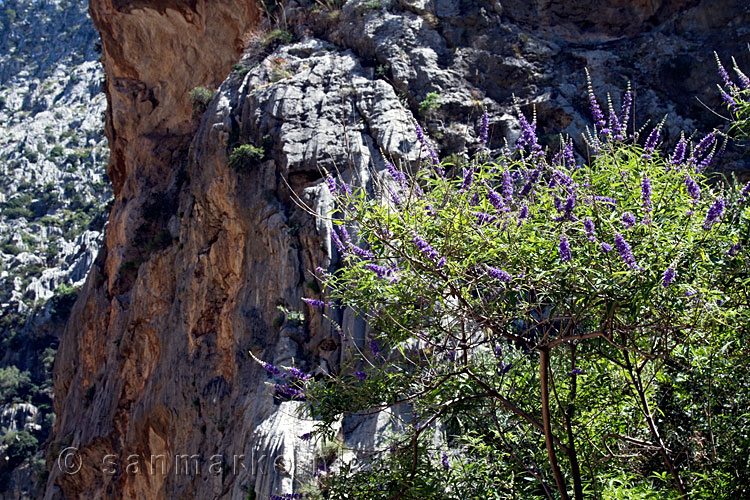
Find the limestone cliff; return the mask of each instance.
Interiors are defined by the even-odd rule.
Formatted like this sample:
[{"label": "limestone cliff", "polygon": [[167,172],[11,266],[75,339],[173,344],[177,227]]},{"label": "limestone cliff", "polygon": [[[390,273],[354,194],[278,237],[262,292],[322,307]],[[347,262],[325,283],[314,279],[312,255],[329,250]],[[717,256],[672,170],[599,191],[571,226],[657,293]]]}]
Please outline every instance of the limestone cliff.
[{"label": "limestone cliff", "polygon": [[[312,372],[338,364],[347,351],[319,314],[301,303],[300,296],[316,296],[308,270],[337,264],[328,239],[329,228],[297,207],[296,196],[323,215],[330,207],[320,172],[338,170],[355,184],[369,186],[371,175],[381,175],[385,155],[407,162],[416,161],[412,125],[417,118],[438,141],[443,153],[461,155],[475,148],[481,107],[490,111],[493,148],[516,138],[517,124],[511,113],[513,93],[523,107],[535,103],[540,126],[551,144],[557,133],[577,133],[587,124],[583,68],[588,66],[602,90],[619,93],[629,78],[637,85],[638,124],[669,111],[668,132],[714,125],[698,121],[700,107],[693,95],[713,104],[713,50],[744,57],[750,11],[742,1],[703,2],[695,1],[614,2],[615,7],[597,12],[593,2],[575,2],[569,11],[559,2],[396,0],[329,2],[293,0],[270,14],[292,33],[270,32],[253,3],[236,0],[91,0],[91,15],[102,34],[108,101],[107,133],[112,151],[109,170],[116,196],[103,249],[94,265],[63,336],[54,371],[57,419],[48,454],[49,477],[44,498],[257,498],[295,491],[319,452],[313,444],[299,439],[314,423],[296,416],[296,404],[273,396],[270,377],[247,353],[276,364],[294,364]],[[341,436],[348,446],[366,445],[377,439],[380,420],[344,421]],[[240,143],[264,147],[264,157],[240,170],[229,167],[229,154]],[[217,93],[200,119],[194,119],[187,92],[194,87],[219,85]],[[341,318],[360,342],[367,336],[367,328],[347,313]],[[58,453],[74,446],[82,462],[58,462]],[[747,168],[739,159],[732,166]]]},{"label": "limestone cliff", "polygon": [[113,195],[105,173],[108,157],[107,142],[102,130],[106,98],[101,92],[102,71],[99,64],[98,35],[87,14],[87,3],[83,0],[5,0],[0,3],[0,388],[0,499],[29,498],[38,487],[38,475],[45,470],[43,445],[53,426],[51,370],[58,338],[76,295],[96,257],[106,218],[105,207]]}]

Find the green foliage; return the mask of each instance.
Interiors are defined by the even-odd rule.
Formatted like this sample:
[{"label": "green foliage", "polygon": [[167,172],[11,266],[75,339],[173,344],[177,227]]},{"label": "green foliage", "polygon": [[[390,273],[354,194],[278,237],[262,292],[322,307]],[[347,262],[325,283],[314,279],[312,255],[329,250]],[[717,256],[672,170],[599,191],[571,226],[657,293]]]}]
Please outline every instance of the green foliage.
[{"label": "green foliage", "polygon": [[21,431],[17,432],[11,432],[2,437],[2,441],[0,445],[5,447],[3,454],[4,460],[0,461],[0,491],[6,491],[9,484],[11,471],[32,457],[38,448],[38,440],[33,435],[26,431]]},{"label": "green foliage", "polygon": [[51,299],[52,307],[51,312],[52,320],[56,322],[61,322],[66,321],[77,298],[78,292],[78,288],[63,284],[55,288],[54,294]]},{"label": "green foliage", "polygon": [[303,324],[305,319],[303,311],[297,311],[291,310],[286,307],[282,305],[278,305],[277,308],[282,314],[279,319],[280,319],[279,323],[274,322],[274,326],[279,327],[286,321],[290,323],[293,326],[297,326]]},{"label": "green foliage", "polygon": [[426,95],[424,100],[420,102],[419,107],[419,111],[423,114],[427,114],[431,112],[440,108],[441,104],[440,102],[441,98],[440,94],[436,92],[430,92],[426,94]]},{"label": "green foliage", "polygon": [[750,327],[750,188],[705,171],[718,146],[714,132],[695,145],[684,142],[686,154],[663,155],[656,147],[660,125],[641,146],[618,135],[618,123],[599,122],[587,139],[593,154],[588,164],[579,165],[567,140],[558,155],[548,160],[536,138],[536,123],[519,116],[523,132],[516,149],[492,159],[483,151],[464,165],[462,178],[445,177],[445,162],[409,176],[393,170],[391,185],[377,185],[375,198],[363,190],[332,189],[337,199],[334,241],[344,264],[335,273],[320,275],[326,297],[338,308],[348,307],[367,321],[373,338],[369,349],[343,329],[346,364],[325,378],[308,382],[304,388],[311,415],[320,422],[316,435],[332,438],[342,417],[391,408],[391,446],[372,451],[369,463],[345,463],[318,481],[323,498],[407,499],[512,498],[742,498],[750,495],[750,413]]},{"label": "green foliage", "polygon": [[36,163],[39,159],[39,153],[36,151],[27,147],[24,150],[23,155],[28,161],[32,163]]},{"label": "green foliage", "polygon": [[233,67],[233,74],[238,76],[242,78],[243,77],[252,69],[250,67],[243,64],[235,64]]},{"label": "green foliage", "polygon": [[320,10],[325,11],[330,13],[338,11],[342,7],[346,0],[314,0],[315,4],[314,10]]},{"label": "green foliage", "polygon": [[285,30],[279,29],[274,29],[264,36],[262,40],[262,44],[266,47],[274,47],[279,45],[283,45],[290,44],[293,40],[292,34]]},{"label": "green foliage", "polygon": [[192,89],[189,93],[189,97],[192,103],[194,116],[200,116],[205,112],[209,104],[215,95],[217,91],[200,86],[199,86]]},{"label": "green foliage", "polygon": [[11,219],[15,219],[24,218],[28,220],[33,220],[34,216],[33,212],[29,209],[25,207],[20,207],[16,208],[8,208],[3,210],[2,213],[6,218]]},{"label": "green foliage", "polygon": [[363,15],[369,10],[376,10],[381,8],[382,6],[381,0],[368,0],[356,6],[358,7],[356,11],[358,15]]},{"label": "green foliage", "polygon": [[0,247],[0,251],[4,253],[16,256],[23,252],[23,250],[17,246],[9,243],[5,243]]},{"label": "green foliage", "polygon": [[249,144],[245,144],[234,148],[229,157],[229,166],[238,171],[247,171],[260,164],[263,160],[266,152],[262,146],[254,146]]},{"label": "green foliage", "polygon": [[50,156],[54,158],[59,158],[63,156],[64,152],[64,148],[60,145],[55,145],[50,151]]},{"label": "green foliage", "polygon": [[292,73],[281,64],[274,64],[270,76],[270,81],[273,83],[292,77]]},{"label": "green foliage", "polygon": [[11,365],[0,369],[0,400],[5,403],[14,402],[24,402],[27,397],[31,382],[29,372],[21,371],[15,366]]}]

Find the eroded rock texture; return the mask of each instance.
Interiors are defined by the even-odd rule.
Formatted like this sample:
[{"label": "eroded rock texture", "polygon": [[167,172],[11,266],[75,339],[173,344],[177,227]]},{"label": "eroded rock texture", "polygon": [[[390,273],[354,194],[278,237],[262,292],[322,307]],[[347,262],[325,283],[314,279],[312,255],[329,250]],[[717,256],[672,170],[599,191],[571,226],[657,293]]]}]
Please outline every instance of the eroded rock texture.
[{"label": "eroded rock texture", "polygon": [[[330,227],[297,207],[298,198],[322,215],[331,209],[321,172],[340,170],[347,181],[372,187],[372,175],[381,175],[385,155],[414,165],[419,154],[414,145],[413,120],[424,122],[444,154],[464,154],[476,147],[481,105],[491,113],[493,148],[516,138],[517,122],[512,113],[512,94],[526,110],[535,102],[539,124],[550,144],[559,132],[579,133],[587,123],[584,67],[589,66],[599,89],[620,92],[629,78],[637,85],[637,126],[668,111],[670,141],[680,128],[710,127],[719,122],[701,122],[695,95],[715,105],[712,49],[746,63],[748,7],[742,2],[723,2],[724,10],[716,11],[714,1],[614,2],[622,10],[595,10],[595,2],[510,2],[427,0],[347,1],[340,10],[328,11],[309,0],[290,1],[284,16],[297,41],[287,45],[252,41],[240,66],[225,76],[240,54],[237,42],[255,24],[258,14],[251,4],[237,1],[188,2],[92,0],[92,14],[103,35],[109,104],[108,134],[113,148],[109,172],[117,192],[105,243],[67,326],[55,366],[57,424],[49,449],[47,498],[249,498],[292,492],[309,473],[321,450],[300,438],[314,423],[296,416],[296,404],[273,397],[272,378],[247,355],[317,373],[338,365],[348,351],[320,314],[301,303],[301,295],[316,297],[309,270],[337,265],[328,238]],[[372,446],[387,420],[344,421],[340,437],[349,445]],[[221,82],[217,95],[199,122],[193,121],[186,92],[195,86]],[[229,151],[244,143],[265,146],[265,159],[239,170],[228,167]],[[68,445],[78,448],[83,461],[78,474],[64,474],[57,465],[57,452]],[[359,343],[368,335],[365,325],[347,312],[340,318]],[[429,92],[439,93],[440,108],[419,107]],[[165,455],[165,469],[150,470],[150,458]],[[178,455],[198,455],[187,470]]]}]

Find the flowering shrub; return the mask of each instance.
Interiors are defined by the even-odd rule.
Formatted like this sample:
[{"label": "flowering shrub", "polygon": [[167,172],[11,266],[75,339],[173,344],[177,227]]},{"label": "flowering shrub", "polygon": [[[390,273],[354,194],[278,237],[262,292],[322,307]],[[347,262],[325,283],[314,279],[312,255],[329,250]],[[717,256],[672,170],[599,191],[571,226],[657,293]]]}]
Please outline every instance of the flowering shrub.
[{"label": "flowering shrub", "polygon": [[746,139],[750,134],[750,79],[739,68],[733,57],[732,59],[733,69],[736,74],[739,84],[735,83],[727,71],[724,67],[717,54],[715,54],[717,64],[722,83],[719,88],[722,98],[732,116],[732,120],[733,124],[731,129],[739,139]]},{"label": "flowering shrub", "polygon": [[[683,137],[669,155],[658,147],[663,123],[657,123],[642,143],[627,132],[632,99],[628,90],[618,111],[610,104],[607,118],[590,90],[593,125],[585,137],[593,157],[585,164],[576,158],[571,140],[561,140],[559,152],[548,156],[536,138],[536,122],[519,113],[522,132],[515,146],[492,159],[484,147],[459,171],[439,161],[422,129],[416,129],[428,163],[412,175],[387,164],[387,176],[374,185],[375,196],[330,177],[325,182],[338,203],[332,239],[344,264],[331,273],[318,269],[326,300],[308,299],[307,305],[325,309],[349,307],[367,319],[373,338],[352,348],[353,362],[325,378],[303,380],[312,415],[321,422],[316,433],[330,438],[340,417],[397,407],[391,444],[362,463],[345,463],[318,481],[324,498],[522,498],[647,497],[656,488],[660,498],[706,497],[731,498],[748,494],[750,437],[745,411],[749,402],[747,349],[750,332],[750,189],[711,174],[706,170],[726,144],[715,131],[695,141]],[[485,145],[489,126],[485,115],[479,135]]]}]

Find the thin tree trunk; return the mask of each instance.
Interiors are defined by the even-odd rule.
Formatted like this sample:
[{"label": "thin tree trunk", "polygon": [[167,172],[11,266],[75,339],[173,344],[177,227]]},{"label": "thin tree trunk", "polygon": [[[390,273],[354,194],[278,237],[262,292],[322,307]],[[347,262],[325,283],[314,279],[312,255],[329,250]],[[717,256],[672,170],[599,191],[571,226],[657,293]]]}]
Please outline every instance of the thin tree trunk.
[{"label": "thin tree trunk", "polygon": [[[574,402],[577,390],[577,375],[573,373],[571,377],[570,401],[565,416],[565,422],[569,444],[568,445],[569,452],[568,455],[571,465],[571,472],[573,477],[574,487],[574,492],[576,500],[583,500],[583,489],[579,465],[572,426],[572,422],[574,417],[575,407]],[[571,370],[574,370],[576,366],[575,345],[571,345]]]},{"label": "thin tree trunk", "polygon": [[545,442],[549,460],[557,486],[559,492],[562,500],[569,500],[569,498],[566,487],[555,453],[555,449],[552,437],[549,404],[549,388],[548,384],[549,362],[549,352],[546,347],[539,350],[540,354],[540,383],[542,407],[543,426],[544,430]]},{"label": "thin tree trunk", "polygon": [[647,424],[655,442],[660,450],[660,454],[667,468],[673,477],[676,487],[682,498],[688,498],[684,484],[675,465],[669,455],[666,445],[662,439],[655,421],[652,414],[639,376],[635,371],[629,358],[628,352],[624,350],[624,356],[625,362],[634,386],[639,398],[643,413]]}]

